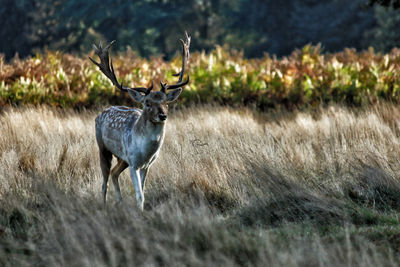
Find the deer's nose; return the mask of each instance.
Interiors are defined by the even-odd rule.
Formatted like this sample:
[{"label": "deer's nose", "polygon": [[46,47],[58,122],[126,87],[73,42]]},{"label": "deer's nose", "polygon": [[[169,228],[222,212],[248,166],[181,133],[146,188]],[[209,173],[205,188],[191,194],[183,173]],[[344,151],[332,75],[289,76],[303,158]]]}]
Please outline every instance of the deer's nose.
[{"label": "deer's nose", "polygon": [[162,122],[163,121],[167,119],[167,115],[163,114],[159,114],[159,118]]}]

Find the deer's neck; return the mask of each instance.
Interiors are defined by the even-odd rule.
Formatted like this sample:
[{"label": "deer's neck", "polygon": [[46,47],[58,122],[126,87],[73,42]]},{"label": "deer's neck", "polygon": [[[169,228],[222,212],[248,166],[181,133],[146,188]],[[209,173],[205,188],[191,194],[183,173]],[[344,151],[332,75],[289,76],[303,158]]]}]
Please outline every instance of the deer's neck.
[{"label": "deer's neck", "polygon": [[144,111],[138,119],[134,127],[135,127],[135,132],[144,137],[146,137],[151,141],[162,142],[163,140],[164,135],[165,131],[164,132],[165,126],[165,122],[163,123],[156,123],[151,121],[149,114],[145,111]]}]

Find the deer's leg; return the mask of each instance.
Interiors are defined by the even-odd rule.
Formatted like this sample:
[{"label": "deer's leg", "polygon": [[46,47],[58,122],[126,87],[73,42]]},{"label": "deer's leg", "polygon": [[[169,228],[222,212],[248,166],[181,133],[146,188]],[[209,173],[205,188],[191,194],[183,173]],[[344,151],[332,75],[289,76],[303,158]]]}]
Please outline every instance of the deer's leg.
[{"label": "deer's leg", "polygon": [[111,170],[111,176],[114,186],[115,191],[119,202],[122,202],[122,198],[119,185],[118,178],[120,174],[121,173],[129,166],[128,163],[127,163],[121,159],[118,159],[117,165]]},{"label": "deer's leg", "polygon": [[103,199],[104,206],[106,203],[107,185],[110,172],[110,170],[112,159],[112,153],[109,151],[105,149],[101,149],[100,147],[100,165],[103,177],[102,191]]},{"label": "deer's leg", "polygon": [[138,206],[143,210],[144,199],[143,190],[142,190],[140,174],[139,170],[132,166],[130,166],[130,172],[132,181],[135,189],[137,202]]},{"label": "deer's leg", "polygon": [[145,183],[146,177],[148,172],[148,168],[142,168],[144,169],[140,169],[140,174],[141,182],[142,190],[144,193]]}]

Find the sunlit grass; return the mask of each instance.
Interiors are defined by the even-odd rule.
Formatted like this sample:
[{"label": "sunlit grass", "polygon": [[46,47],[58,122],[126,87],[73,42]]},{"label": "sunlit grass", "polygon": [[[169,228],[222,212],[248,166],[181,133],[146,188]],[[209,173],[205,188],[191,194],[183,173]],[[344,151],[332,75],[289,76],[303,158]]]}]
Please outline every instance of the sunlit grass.
[{"label": "sunlit grass", "polygon": [[101,176],[94,134],[94,118],[98,112],[90,111],[81,113],[44,108],[11,108],[0,114],[0,262],[3,266],[18,265],[110,266],[133,265],[189,265],[214,266],[219,265],[326,266],[395,266],[399,261],[399,215],[400,199],[399,164],[400,110],[395,106],[379,105],[374,108],[356,110],[334,106],[317,112],[275,113],[257,113],[249,110],[206,106],[172,111],[168,121],[165,141],[159,158],[150,169],[145,192],[145,209],[143,213],[136,208],[134,190],[127,171],[121,175],[120,181],[124,204],[117,205],[114,189],[110,186],[107,208],[103,210],[101,195]]}]

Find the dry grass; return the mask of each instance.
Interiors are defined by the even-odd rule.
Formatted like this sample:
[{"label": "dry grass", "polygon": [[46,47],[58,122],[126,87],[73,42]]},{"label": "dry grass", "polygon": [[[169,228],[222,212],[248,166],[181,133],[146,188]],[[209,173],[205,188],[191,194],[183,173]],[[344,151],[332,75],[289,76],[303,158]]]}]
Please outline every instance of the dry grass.
[{"label": "dry grass", "polygon": [[400,141],[400,109],[389,105],[381,105],[364,111],[333,107],[313,113],[281,114],[260,114],[245,110],[215,107],[192,108],[173,112],[167,126],[167,135],[160,157],[150,170],[145,193],[146,200],[144,213],[137,210],[132,186],[127,171],[121,175],[121,188],[125,203],[117,206],[112,186],[110,186],[107,208],[103,210],[100,191],[102,181],[94,135],[94,119],[96,112],[61,112],[46,108],[34,109],[27,108],[11,109],[0,114],[0,264],[4,266],[26,265],[101,266],[163,265],[218,266],[222,265],[289,266],[368,266],[377,265],[396,266],[400,259],[400,230],[398,217],[400,209]]}]

